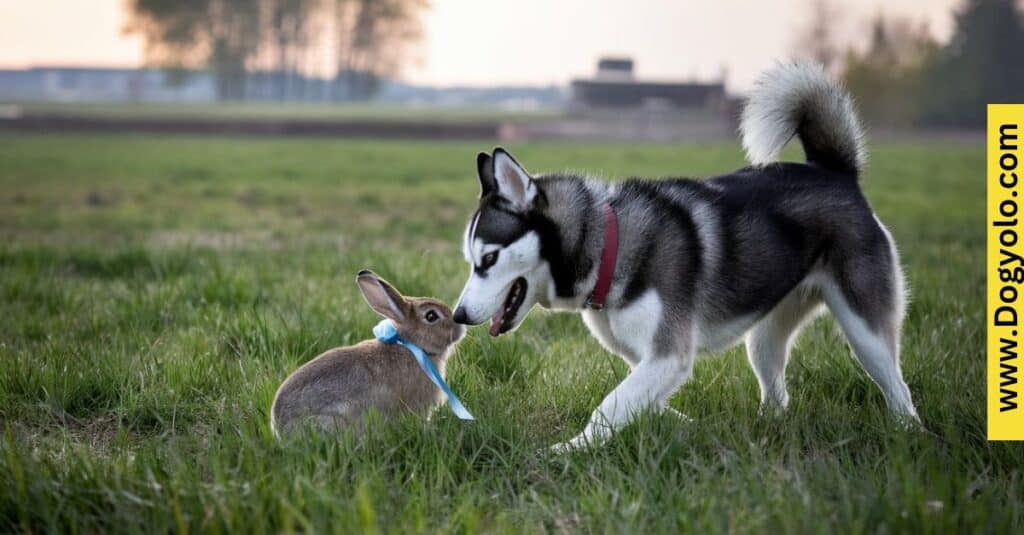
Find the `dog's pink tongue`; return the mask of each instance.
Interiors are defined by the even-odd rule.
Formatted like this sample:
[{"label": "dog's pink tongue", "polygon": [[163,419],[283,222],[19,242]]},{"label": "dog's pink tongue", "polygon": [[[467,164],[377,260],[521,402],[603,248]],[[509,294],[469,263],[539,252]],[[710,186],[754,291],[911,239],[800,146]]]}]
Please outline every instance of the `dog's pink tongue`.
[{"label": "dog's pink tongue", "polygon": [[504,311],[504,307],[502,306],[497,311],[492,318],[490,327],[489,332],[492,337],[496,337],[499,336],[503,318]]}]

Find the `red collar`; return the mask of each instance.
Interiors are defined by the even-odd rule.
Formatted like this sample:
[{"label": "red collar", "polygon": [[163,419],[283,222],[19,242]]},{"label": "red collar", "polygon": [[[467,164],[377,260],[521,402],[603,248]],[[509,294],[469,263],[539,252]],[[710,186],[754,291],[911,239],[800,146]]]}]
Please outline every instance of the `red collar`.
[{"label": "red collar", "polygon": [[606,298],[610,288],[615,269],[618,249],[618,221],[616,213],[609,203],[605,203],[603,208],[605,222],[605,226],[602,255],[598,271],[597,281],[594,289],[586,303],[586,307],[601,311],[604,307]]}]

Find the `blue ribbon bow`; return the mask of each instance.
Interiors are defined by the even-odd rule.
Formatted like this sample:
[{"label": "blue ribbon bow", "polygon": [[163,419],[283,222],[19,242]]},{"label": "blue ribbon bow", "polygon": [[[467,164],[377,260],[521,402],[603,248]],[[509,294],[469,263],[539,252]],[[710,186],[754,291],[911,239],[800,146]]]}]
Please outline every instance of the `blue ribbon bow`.
[{"label": "blue ribbon bow", "polygon": [[410,351],[428,378],[444,392],[448,399],[450,407],[458,418],[464,420],[475,420],[475,419],[449,387],[425,352],[418,346],[401,338],[392,322],[385,318],[372,329],[377,340],[385,344],[397,344]]}]

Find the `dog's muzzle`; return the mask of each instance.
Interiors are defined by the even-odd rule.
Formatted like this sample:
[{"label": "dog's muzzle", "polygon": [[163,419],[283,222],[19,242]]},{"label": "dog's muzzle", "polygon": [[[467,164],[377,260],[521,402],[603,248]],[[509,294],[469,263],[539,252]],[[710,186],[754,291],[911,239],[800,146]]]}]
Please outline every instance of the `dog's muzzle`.
[{"label": "dog's muzzle", "polygon": [[453,314],[453,319],[456,323],[464,325],[473,325],[470,321],[466,312],[465,307],[459,305],[455,310]]}]

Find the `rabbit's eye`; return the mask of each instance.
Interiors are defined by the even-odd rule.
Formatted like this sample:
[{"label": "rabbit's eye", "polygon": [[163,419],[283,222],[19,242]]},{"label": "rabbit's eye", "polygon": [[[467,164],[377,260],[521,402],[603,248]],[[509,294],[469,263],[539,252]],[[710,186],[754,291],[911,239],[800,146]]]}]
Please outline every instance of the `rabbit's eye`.
[{"label": "rabbit's eye", "polygon": [[424,315],[425,319],[428,323],[432,323],[436,322],[439,318],[439,316],[434,310],[430,310]]}]

